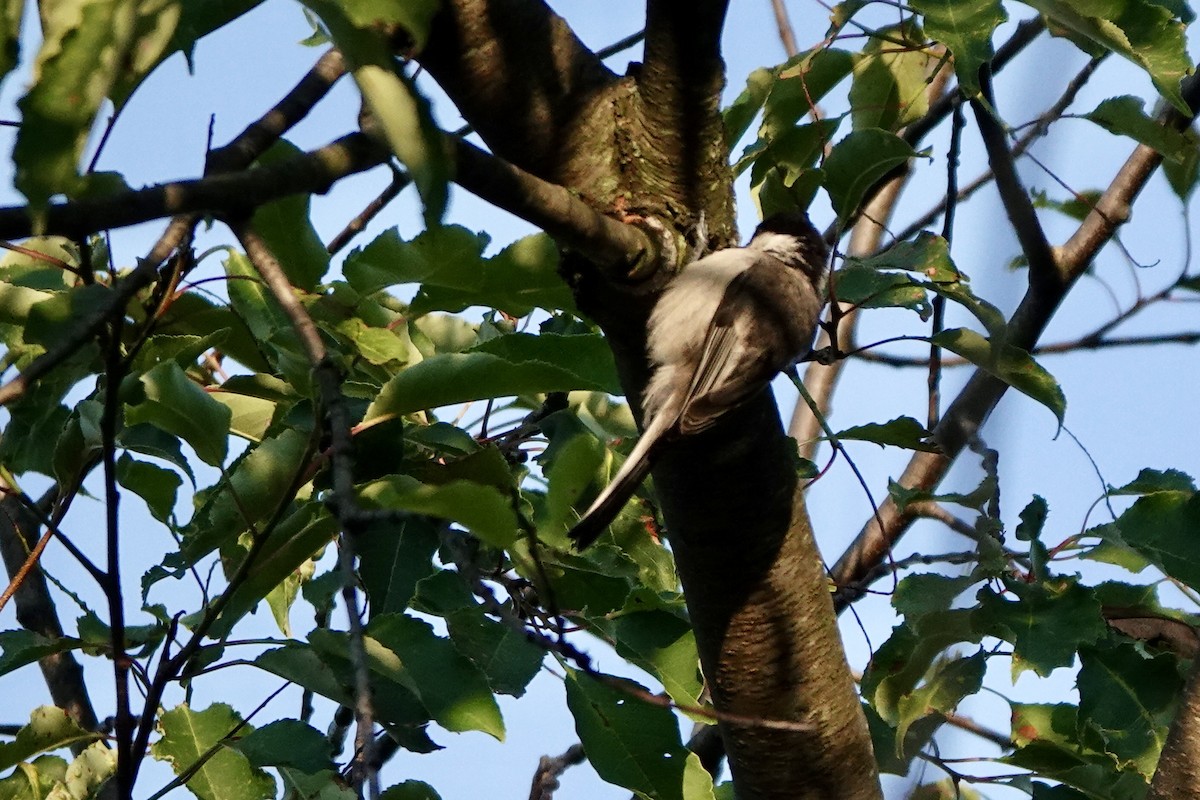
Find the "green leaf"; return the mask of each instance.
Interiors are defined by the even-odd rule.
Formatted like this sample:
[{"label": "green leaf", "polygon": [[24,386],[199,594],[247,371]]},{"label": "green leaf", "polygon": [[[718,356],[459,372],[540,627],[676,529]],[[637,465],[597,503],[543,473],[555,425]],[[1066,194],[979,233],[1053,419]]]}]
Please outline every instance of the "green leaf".
[{"label": "green leaf", "polygon": [[361,489],[361,498],[370,505],[381,508],[404,510],[451,520],[462,524],[487,543],[499,548],[505,548],[517,539],[516,519],[510,499],[492,487],[464,480],[457,480],[441,485],[423,484],[408,476],[393,476],[369,483]]},{"label": "green leaf", "polygon": [[905,624],[918,633],[924,632],[923,621],[925,617],[938,614],[949,610],[953,601],[970,586],[976,582],[974,578],[966,576],[959,577],[924,573],[907,575],[899,582],[892,599],[893,607],[904,616]]},{"label": "green leaf", "polygon": [[12,774],[0,780],[0,796],[8,800],[43,800],[50,797],[52,792],[66,780],[67,762],[59,756],[39,756],[31,762],[23,762],[17,765]]},{"label": "green leaf", "polygon": [[574,508],[589,486],[594,485],[601,470],[607,473],[614,467],[604,445],[591,433],[581,430],[575,435],[571,436],[564,441],[552,440],[552,446],[538,459],[545,471],[548,486],[539,527],[551,536],[561,536],[560,544],[566,545],[565,531],[579,518]]},{"label": "green leaf", "polygon": [[183,531],[182,549],[177,557],[167,557],[174,567],[187,566],[216,549],[234,541],[253,524],[270,517],[282,503],[291,499],[287,494],[304,462],[309,446],[308,436],[295,429],[289,428],[244,452],[226,471],[226,476],[205,498],[203,504]]},{"label": "green leaf", "polygon": [[[1163,171],[1170,187],[1181,201],[1187,202],[1200,181],[1200,136],[1194,128],[1189,128],[1183,133],[1185,144],[1185,148],[1182,161],[1178,162],[1169,159],[1163,163]],[[1185,288],[1183,281],[1180,288]]]},{"label": "green leaf", "polygon": [[925,37],[921,28],[910,21],[898,26],[891,26],[881,29],[879,38],[872,37],[854,61],[854,78],[849,94],[854,129],[877,128],[895,131],[924,116],[929,106],[927,77],[938,60],[924,47]]},{"label": "green leaf", "polygon": [[504,738],[504,725],[492,692],[482,673],[466,658],[458,652],[450,640],[436,636],[428,623],[404,615],[395,614],[376,617],[369,624],[366,633],[367,637],[399,659],[399,666],[409,678],[412,687],[425,707],[440,725],[450,731],[478,730],[487,733],[502,742]]},{"label": "green leaf", "polygon": [[[962,699],[979,691],[986,671],[986,654],[981,652],[969,657],[950,659],[935,666],[922,685],[901,699],[898,707],[899,717],[897,724],[897,741],[902,743],[913,723],[932,713],[953,711]],[[899,756],[903,751],[896,751]]]},{"label": "green leaf", "polygon": [[1183,133],[1171,127],[1158,123],[1144,112],[1144,104],[1141,99],[1127,95],[1104,100],[1095,109],[1084,116],[1109,132],[1119,136],[1127,136],[1158,151],[1166,160],[1182,164],[1189,155],[1189,143]]},{"label": "green leaf", "polygon": [[244,755],[253,768],[289,766],[310,774],[333,768],[331,744],[325,736],[310,725],[294,719],[282,719],[271,723],[246,735],[241,735],[228,746]]},{"label": "green leaf", "polygon": [[[226,704],[217,703],[202,711],[193,711],[186,705],[180,705],[159,716],[160,738],[151,745],[151,753],[157,760],[169,762],[177,776],[188,772],[215,745],[234,734],[245,736],[254,730],[249,726],[238,727],[242,722],[240,715]],[[264,771],[251,765],[243,754],[224,745],[190,777],[184,785],[201,800],[264,800],[275,796],[275,781]]]},{"label": "green leaf", "polygon": [[386,384],[366,413],[363,424],[426,409],[433,409],[475,400],[557,391],[587,390],[620,393],[610,349],[602,337],[594,335],[508,334],[483,343],[466,353],[450,353],[435,355],[406,369]]},{"label": "green leaf", "polygon": [[228,409],[230,413],[230,433],[256,443],[261,441],[274,420],[279,405],[274,401],[258,397],[227,391],[226,386],[214,387],[209,393],[210,397]]},{"label": "green leaf", "polygon": [[1200,587],[1200,562],[1196,555],[1197,531],[1200,531],[1200,495],[1194,491],[1162,490],[1141,497],[1117,519],[1116,524],[1123,542],[1156,565],[1168,575],[1182,581],[1193,588]]},{"label": "green leaf", "polygon": [[644,702],[636,696],[648,692],[641,684],[607,675],[601,681],[569,669],[566,677],[567,704],[575,720],[576,730],[592,765],[605,781],[658,800],[683,800],[685,764],[689,753],[681,744],[678,725],[674,716],[668,709]]},{"label": "green leaf", "polygon": [[223,264],[228,278],[227,289],[233,311],[250,332],[260,359],[265,358],[270,367],[301,393],[307,392],[311,382],[311,366],[290,321],[261,279],[256,270],[243,253],[231,251]]},{"label": "green leaf", "polygon": [[285,797],[304,798],[304,800],[356,800],[357,796],[351,788],[345,785],[341,775],[331,770],[323,770],[311,775],[290,767],[279,767],[278,769],[284,782],[284,787],[287,793]]},{"label": "green leaf", "polygon": [[915,312],[924,320],[928,320],[933,312],[925,287],[907,275],[891,272],[885,272],[857,263],[849,263],[835,273],[833,281],[834,291],[839,302],[851,304],[859,308],[906,308]]},{"label": "green leaf", "polygon": [[558,248],[549,236],[539,233],[515,241],[496,255],[488,259],[464,281],[451,281],[441,274],[428,276],[410,306],[410,314],[421,315],[437,310],[458,312],[470,306],[485,306],[515,317],[525,317],[535,309],[575,312],[573,294],[557,273],[559,257]]},{"label": "green leaf", "polygon": [[772,87],[765,104],[760,137],[767,140],[792,127],[798,120],[812,112],[814,104],[820,102],[824,95],[851,73],[854,63],[853,56],[847,51],[819,46],[789,59],[779,72],[779,78]]},{"label": "green leaf", "polygon": [[194,68],[193,57],[195,43],[206,35],[219,29],[261,4],[262,0],[205,0],[205,2],[182,2],[182,14],[165,56],[182,50],[190,71]]},{"label": "green leaf", "polygon": [[907,142],[889,131],[868,128],[854,131],[835,145],[824,163],[826,178],[825,185],[840,222],[844,223],[855,213],[868,190],[892,170],[918,155]]},{"label": "green leaf", "polygon": [[406,516],[397,523],[373,525],[355,540],[360,562],[359,572],[370,602],[370,614],[372,618],[380,614],[404,612],[416,592],[417,583],[437,571],[432,559],[438,547],[438,537],[436,527],[429,519],[415,514]]},{"label": "green leaf", "polygon": [[409,780],[388,788],[380,796],[380,800],[441,800],[440,796],[429,784],[415,780]]},{"label": "green leaf", "polygon": [[614,644],[619,654],[656,677],[673,700],[680,705],[697,705],[703,689],[695,638],[681,601],[670,604],[649,590],[643,588],[632,591],[624,607],[615,614],[592,619],[592,625],[606,634],[606,638]]},{"label": "green leaf", "polygon": [[449,288],[471,289],[482,284],[479,275],[483,265],[482,254],[490,239],[486,234],[474,232],[458,225],[445,225],[424,230],[410,241],[404,241],[394,227],[379,235],[364,248],[352,250],[342,269],[350,285],[363,295],[370,295],[394,285],[417,283]]},{"label": "green leaf", "polygon": [[883,643],[874,654],[862,681],[862,695],[886,723],[894,725],[900,721],[902,700],[914,690],[936,659],[948,646],[962,642],[978,644],[983,634],[972,625],[971,611],[963,609],[928,613],[919,619],[921,627],[918,631],[906,624],[896,626],[888,640]]},{"label": "green leaf", "polygon": [[81,645],[81,640],[71,637],[59,637],[51,639],[27,630],[11,630],[0,632],[0,676],[1,676],[46,657],[51,656],[77,648]]},{"label": "green leaf", "polygon": [[115,774],[117,763],[117,751],[102,742],[95,742],[81,752],[68,767],[62,784],[72,800],[97,797],[99,789]]},{"label": "green leaf", "polygon": [[4,78],[18,63],[20,51],[19,41],[24,5],[23,0],[5,0],[0,5],[0,85]]},{"label": "green leaf", "polygon": [[[389,47],[386,34],[375,23],[380,20],[386,25],[405,22],[392,13],[410,4],[399,2],[368,4],[364,2],[346,5],[327,0],[304,0],[306,6],[319,15],[336,43],[346,57],[365,104],[380,134],[407,169],[422,199],[427,227],[434,227],[439,224],[446,207],[451,166],[441,134],[433,120],[428,100],[419,93],[411,79],[400,71]],[[415,8],[427,8],[430,3],[426,0]]]},{"label": "green leaf", "polygon": [[14,183],[28,200],[35,214],[42,212],[51,196],[58,193],[72,194],[79,186],[78,165],[95,115],[114,84],[133,41],[138,4],[129,0],[69,0],[48,6],[43,26],[43,41],[33,68],[33,85],[18,103],[23,118],[12,155],[16,168]]},{"label": "green leaf", "polygon": [[1009,345],[997,346],[977,333],[968,329],[956,328],[943,331],[931,339],[933,343],[963,357],[985,371],[1042,404],[1052,411],[1061,426],[1066,411],[1066,401],[1060,386],[1025,350]]},{"label": "green leaf", "polygon": [[47,705],[35,708],[31,713],[29,723],[21,728],[12,742],[0,743],[0,770],[6,770],[40,753],[67,747],[73,744],[97,741],[104,737],[100,734],[84,730],[61,709]]},{"label": "green leaf", "polygon": [[130,424],[127,417],[125,428],[117,434],[117,444],[124,449],[164,460],[181,470],[189,479],[194,487],[196,483],[189,459],[185,456],[178,439],[158,427],[148,424]]},{"label": "green leaf", "polygon": [[1098,5],[1088,0],[1023,0],[1052,21],[1079,37],[1104,49],[1118,54],[1138,65],[1148,73],[1159,92],[1183,113],[1191,115],[1180,89],[1180,80],[1192,71],[1192,63],[1187,54],[1185,25],[1167,5],[1153,0],[1114,0]]},{"label": "green leaf", "polygon": [[1099,641],[1107,632],[1100,605],[1093,592],[1073,579],[1058,578],[1051,581],[1030,584],[1017,580],[1005,580],[1006,595],[1016,599],[1010,600],[986,586],[981,588],[977,596],[979,603],[973,613],[973,621],[979,629],[1013,644],[1012,671],[1014,679],[1029,668],[1044,677],[1056,668],[1072,665],[1078,648]]},{"label": "green leaf", "polygon": [[530,641],[524,633],[503,622],[498,622],[486,617],[478,606],[451,611],[445,618],[449,634],[457,650],[469,659],[485,676],[491,689],[495,693],[521,697],[529,683],[539,671],[545,657],[545,651]]},{"label": "green leaf", "polygon": [[731,148],[742,139],[757,114],[762,107],[777,77],[777,70],[759,68],[752,71],[748,77],[746,87],[728,108],[722,112],[726,135],[726,140]]},{"label": "green leaf", "polygon": [[1175,469],[1159,470],[1143,468],[1134,480],[1118,488],[1109,488],[1108,493],[1112,496],[1152,494],[1158,492],[1196,492],[1196,485],[1192,478],[1184,472]]},{"label": "green leaf", "polygon": [[[244,581],[237,587],[211,630],[211,637],[218,639],[225,638],[243,616],[256,608],[258,603],[326,546],[338,533],[339,525],[321,503],[313,501],[305,504],[282,520],[268,535]],[[240,561],[244,556],[245,549],[239,546],[235,556],[227,551],[225,555],[227,574],[233,574],[238,567],[234,560]]]},{"label": "green leaf", "polygon": [[993,54],[991,39],[996,28],[1008,18],[999,0],[915,0],[911,6],[923,16],[926,34],[945,45],[953,53],[955,71],[961,91],[968,98],[978,97],[981,91],[979,73],[981,67],[992,60]]},{"label": "green leaf", "polygon": [[175,505],[178,488],[182,483],[182,479],[172,471],[147,462],[134,459],[124,452],[117,461],[116,478],[121,485],[139,495],[146,503],[153,517],[164,524],[169,524]]},{"label": "green leaf", "polygon": [[[252,218],[252,224],[265,241],[292,285],[306,292],[314,291],[329,267],[329,254],[313,226],[310,213],[311,194],[289,196],[257,207]],[[301,150],[289,142],[281,139],[256,160],[256,165],[267,166],[289,160],[301,154]]]},{"label": "green leaf", "polygon": [[222,466],[227,452],[231,414],[227,408],[214,400],[186,375],[175,362],[165,362],[140,376],[146,399],[137,405],[126,408],[125,419],[127,424],[149,423],[186,441],[203,461],[213,466]]},{"label": "green leaf", "polygon": [[142,81],[172,50],[171,45],[175,37],[176,28],[184,12],[184,6],[192,4],[174,0],[143,0],[135,4],[137,16],[131,36],[128,53],[119,73],[115,77],[108,94],[118,113]]},{"label": "green leaf", "polygon": [[1081,665],[1077,681],[1080,696],[1079,711],[1081,723],[1101,736],[1107,752],[1113,755],[1121,767],[1134,769],[1148,781],[1154,773],[1179,694],[1183,688],[1175,658],[1165,654],[1149,657],[1137,645],[1124,643],[1112,648],[1099,649],[1087,648],[1080,651]]},{"label": "green leaf", "polygon": [[838,440],[854,440],[870,442],[883,446],[889,445],[923,452],[940,452],[940,448],[931,439],[932,434],[911,417],[900,416],[887,423],[871,423],[846,429],[835,434]]}]

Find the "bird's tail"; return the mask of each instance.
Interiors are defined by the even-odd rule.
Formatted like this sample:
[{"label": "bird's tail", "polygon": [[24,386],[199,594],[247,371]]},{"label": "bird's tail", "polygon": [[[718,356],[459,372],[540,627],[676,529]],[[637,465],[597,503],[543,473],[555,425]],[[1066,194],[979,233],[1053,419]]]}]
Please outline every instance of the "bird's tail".
[{"label": "bird's tail", "polygon": [[568,533],[577,550],[583,550],[595,541],[623,508],[649,472],[663,437],[676,421],[678,414],[660,413],[655,416],[614,478],[601,492],[579,521]]}]

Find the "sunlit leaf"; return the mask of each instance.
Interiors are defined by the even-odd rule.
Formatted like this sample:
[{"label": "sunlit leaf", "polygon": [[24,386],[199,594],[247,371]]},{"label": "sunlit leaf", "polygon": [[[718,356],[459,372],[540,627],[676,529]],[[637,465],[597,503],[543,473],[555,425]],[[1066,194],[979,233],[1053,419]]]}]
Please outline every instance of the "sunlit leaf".
[{"label": "sunlit leaf", "polygon": [[1000,0],[915,0],[912,7],[922,15],[927,35],[947,46],[954,57],[954,67],[961,91],[970,99],[980,95],[979,69],[991,60],[993,53],[991,41],[994,30],[1008,18]]},{"label": "sunlit leaf", "polygon": [[[231,735],[249,735],[254,729],[243,723],[241,716],[228,705],[219,702],[201,711],[194,711],[186,705],[180,705],[160,715],[159,722],[161,737],[151,745],[151,754],[158,760],[168,762],[178,776],[190,771],[212,747]],[[275,795],[275,781],[268,773],[251,765],[243,754],[227,747],[221,747],[191,775],[186,783],[187,788],[201,800],[265,800]]]},{"label": "sunlit leaf", "polygon": [[128,424],[149,423],[186,441],[204,462],[214,466],[222,465],[228,450],[228,437],[231,415],[229,409],[214,400],[186,375],[174,361],[163,363],[140,376],[145,396],[142,402],[126,408],[125,419]]}]

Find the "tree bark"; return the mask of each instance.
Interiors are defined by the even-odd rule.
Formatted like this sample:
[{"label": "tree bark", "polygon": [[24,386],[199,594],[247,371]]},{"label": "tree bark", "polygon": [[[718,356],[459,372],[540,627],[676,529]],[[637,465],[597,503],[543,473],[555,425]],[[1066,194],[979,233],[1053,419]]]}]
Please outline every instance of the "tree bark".
[{"label": "tree bark", "polygon": [[[687,4],[648,0],[644,64],[620,78],[605,70],[541,0],[455,0],[443,4],[421,62],[495,154],[539,177],[562,185],[603,214],[636,225],[665,242],[656,259],[630,273],[565,250],[562,271],[575,290],[579,306],[604,329],[615,355],[622,383],[636,413],[648,374],[644,342],[646,318],[655,298],[685,259],[699,222],[704,221],[709,249],[734,243],[732,179],[719,104],[725,74],[719,44],[728,3],[718,0]],[[717,709],[739,798],[838,800],[881,797],[869,735],[839,637],[826,577],[797,484],[794,445],[784,434],[774,397],[767,390],[708,431],[667,448],[653,474],[696,635],[702,666]]]}]

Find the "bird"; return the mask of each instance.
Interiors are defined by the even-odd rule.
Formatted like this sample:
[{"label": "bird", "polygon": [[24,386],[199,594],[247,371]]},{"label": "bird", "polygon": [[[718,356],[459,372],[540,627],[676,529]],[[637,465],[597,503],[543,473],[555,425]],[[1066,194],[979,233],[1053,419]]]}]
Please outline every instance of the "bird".
[{"label": "bird", "polygon": [[822,309],[827,257],[826,243],[803,211],[789,211],[773,215],[760,224],[745,246],[720,249],[690,263],[672,280],[652,308],[647,325],[647,353],[652,372],[643,396],[643,432],[628,458],[568,534],[578,551],[593,543],[626,504],[650,470],[663,446],[677,437],[694,435],[713,426],[724,414],[753,398],[778,374],[809,353]]}]

